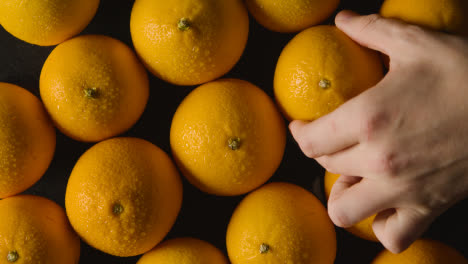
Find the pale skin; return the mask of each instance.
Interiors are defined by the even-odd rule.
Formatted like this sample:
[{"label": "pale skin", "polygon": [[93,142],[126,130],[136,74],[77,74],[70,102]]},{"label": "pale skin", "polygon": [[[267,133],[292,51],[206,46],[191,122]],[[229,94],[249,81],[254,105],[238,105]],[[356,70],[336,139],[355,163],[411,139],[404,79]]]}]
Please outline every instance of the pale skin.
[{"label": "pale skin", "polygon": [[468,40],[455,36],[432,31],[391,19],[385,19],[377,15],[363,16],[344,10],[335,18],[336,26],[361,45],[390,56],[390,70],[380,83],[350,100],[331,113],[312,122],[292,121],[289,128],[304,154],[314,159],[330,172],[342,175],[333,187],[328,204],[328,212],[331,219],[338,227],[349,227],[372,215],[377,214],[373,226],[374,233],[384,246],[395,254],[403,251],[427,229],[434,219],[457,202],[468,197]]}]

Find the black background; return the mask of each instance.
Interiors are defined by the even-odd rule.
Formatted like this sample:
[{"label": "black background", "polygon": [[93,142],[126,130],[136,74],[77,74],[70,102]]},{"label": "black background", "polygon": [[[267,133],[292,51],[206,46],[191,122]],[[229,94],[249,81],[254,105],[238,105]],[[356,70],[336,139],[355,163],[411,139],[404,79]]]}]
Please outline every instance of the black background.
[{"label": "black background", "polygon": [[[231,197],[216,197],[202,193],[184,180],[184,197],[182,209],[176,223],[167,238],[190,236],[209,241],[225,252],[225,232],[232,212],[243,196]],[[242,57],[235,67],[225,76],[247,80],[259,86],[272,97],[273,75],[277,59],[282,49],[295,34],[282,34],[265,30],[250,17],[250,30],[248,44]],[[169,132],[172,117],[179,103],[195,87],[178,87],[164,82],[149,74],[151,90],[148,105],[143,115],[136,125],[123,135],[146,139],[170,153]],[[12,83],[27,89],[39,97],[39,78],[42,65],[53,47],[41,47],[25,43],[13,37],[0,26],[0,81]],[[57,130],[57,147],[55,156],[50,167],[41,180],[25,192],[49,198],[64,207],[65,189],[70,172],[80,155],[93,144],[77,142],[66,137]],[[270,181],[286,181],[300,185],[311,191],[323,201],[322,179],[324,171],[316,162],[304,157],[288,133],[286,150],[282,164]],[[133,48],[129,27],[131,9],[134,1],[126,0],[102,0],[99,9],[91,24],[80,34],[102,34],[117,38]],[[468,200],[456,205],[436,220],[424,236],[444,242],[456,248],[468,257]],[[382,248],[380,244],[366,241],[356,238],[341,229],[337,228],[338,249],[336,263],[369,263]],[[139,257],[123,258],[114,257],[96,250],[82,242],[80,263],[108,263],[123,264],[136,263]],[[362,14],[377,13],[382,0],[342,0],[339,9],[351,9]],[[323,24],[333,24],[333,17]]]}]

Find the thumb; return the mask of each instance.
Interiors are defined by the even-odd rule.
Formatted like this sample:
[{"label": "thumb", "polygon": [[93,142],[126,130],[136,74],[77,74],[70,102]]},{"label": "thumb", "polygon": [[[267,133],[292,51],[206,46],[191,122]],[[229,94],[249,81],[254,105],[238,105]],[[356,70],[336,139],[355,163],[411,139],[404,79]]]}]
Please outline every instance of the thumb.
[{"label": "thumb", "polygon": [[335,21],[336,26],[355,41],[362,45],[371,49],[379,51],[390,56],[397,55],[401,48],[401,41],[399,41],[402,33],[406,28],[406,24],[398,20],[384,18],[379,15],[375,14],[365,16],[361,16],[351,11],[342,11],[336,16]]}]

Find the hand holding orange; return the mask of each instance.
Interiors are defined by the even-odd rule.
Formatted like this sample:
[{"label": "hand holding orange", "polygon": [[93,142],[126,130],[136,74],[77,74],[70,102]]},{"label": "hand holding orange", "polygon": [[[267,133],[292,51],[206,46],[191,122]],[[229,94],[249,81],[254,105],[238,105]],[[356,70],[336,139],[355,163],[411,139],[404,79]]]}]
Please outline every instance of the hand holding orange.
[{"label": "hand holding orange", "polygon": [[[375,215],[363,220],[351,227],[345,229],[355,236],[371,241],[379,242],[379,241],[375,235],[372,226]],[[326,171],[324,179],[324,186],[325,194],[328,200],[330,195],[332,187],[340,175],[331,173]]]},{"label": "hand holding orange", "polygon": [[278,60],[274,77],[274,90],[277,102],[286,117],[290,120],[312,121],[331,112],[348,100],[378,83],[383,77],[382,63],[377,53],[359,45],[334,26],[317,26],[305,30],[294,37],[283,50]]}]

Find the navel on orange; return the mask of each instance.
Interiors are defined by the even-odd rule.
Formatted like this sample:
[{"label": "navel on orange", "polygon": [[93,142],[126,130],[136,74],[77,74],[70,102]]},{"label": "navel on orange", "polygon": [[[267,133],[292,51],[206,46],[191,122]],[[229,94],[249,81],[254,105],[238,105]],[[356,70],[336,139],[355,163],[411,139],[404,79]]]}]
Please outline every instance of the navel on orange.
[{"label": "navel on orange", "polygon": [[[353,226],[345,229],[355,236],[362,238],[366,240],[377,242],[379,241],[375,235],[372,227],[375,215],[363,220],[357,223]],[[332,188],[334,184],[338,179],[341,175],[331,173],[326,171],[324,179],[324,188],[327,199],[329,198]]]},{"label": "navel on orange", "polygon": [[468,35],[468,16],[466,15],[468,12],[468,2],[465,0],[385,0],[380,11],[381,15],[385,17],[399,19],[412,24],[415,24],[436,30],[448,32],[456,34]]},{"label": "navel on orange", "polygon": [[229,263],[227,259],[221,251],[210,243],[194,238],[178,238],[165,241],[152,250],[146,253],[136,264],[153,264],[157,263],[180,264],[227,264]]},{"label": "navel on orange", "polygon": [[59,205],[45,198],[28,195],[21,195],[7,198],[0,201],[0,262],[5,263],[30,264],[28,263],[67,264],[73,264],[78,263],[80,252],[80,240],[71,227],[64,211]]},{"label": "navel on orange", "polygon": [[28,91],[15,85],[0,82],[0,198],[17,194],[27,189],[40,179],[46,171],[52,159],[55,150],[56,140],[55,130],[40,100]]},{"label": "navel on orange", "polygon": [[135,49],[149,70],[158,77],[168,82],[179,85],[194,85],[204,83],[215,79],[225,74],[234,66],[241,56],[247,41],[249,25],[247,12],[242,1],[238,0],[136,0],[132,9],[130,28]]},{"label": "navel on orange", "polygon": [[124,132],[134,125],[144,111],[149,95],[149,86],[146,71],[130,48],[116,39],[100,35],[85,35],[66,41],[55,48],[47,59],[43,67],[40,78],[40,91],[43,102],[56,125],[64,134],[76,140],[93,142],[112,137]]},{"label": "navel on orange", "polygon": [[383,77],[383,67],[378,54],[359,45],[334,26],[317,26],[302,31],[289,42],[280,55],[277,65],[274,78],[274,90],[277,101],[285,116],[291,120],[299,120],[312,121],[334,110],[346,101],[378,83]]},{"label": "navel on orange", "polygon": [[328,18],[336,9],[340,1],[338,0],[284,0],[280,1],[274,0],[246,0],[246,4],[250,12],[261,25],[271,30],[279,32],[296,32],[318,24]]},{"label": "navel on orange", "polygon": [[218,195],[239,195],[250,191],[260,186],[272,176],[278,167],[282,159],[286,140],[284,123],[272,100],[259,88],[246,81],[234,79],[221,79],[201,86],[192,91],[183,101],[178,108],[173,118],[170,135],[170,141],[173,155],[182,172],[191,183],[205,192]]},{"label": "navel on orange", "polygon": [[464,264],[468,264],[468,260],[460,253],[456,250],[440,242],[426,239],[421,239],[416,241],[406,250],[399,254],[394,254],[387,250],[382,251],[372,262],[371,264],[446,264],[451,263]]},{"label": "navel on orange", "polygon": [[87,26],[94,16],[99,6],[99,0],[46,0],[2,0],[0,3],[0,24],[11,34],[20,39],[29,43],[44,46],[49,46],[58,44],[78,34]]},{"label": "navel on orange", "polygon": [[106,253],[118,256],[133,256],[145,253],[157,245],[169,231],[174,223],[181,207],[182,199],[182,185],[177,171],[167,154],[157,147],[147,141],[135,138],[113,138],[96,144],[82,155],[73,169],[67,187],[65,200],[67,214],[74,229],[88,244]]},{"label": "navel on orange", "polygon": [[316,264],[334,264],[336,253],[336,236],[334,228],[325,208],[315,196],[301,187],[287,183],[270,183],[247,195],[236,208],[228,226],[227,235],[227,246],[228,254],[232,264]]}]

